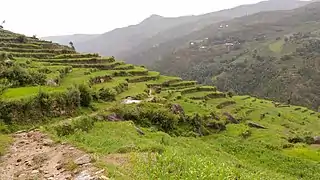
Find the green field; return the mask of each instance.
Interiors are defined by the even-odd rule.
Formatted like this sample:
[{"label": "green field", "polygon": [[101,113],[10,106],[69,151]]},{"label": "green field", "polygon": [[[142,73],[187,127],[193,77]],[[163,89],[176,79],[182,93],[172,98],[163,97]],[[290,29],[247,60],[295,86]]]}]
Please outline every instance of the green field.
[{"label": "green field", "polygon": [[[2,51],[1,56],[0,133],[0,155],[3,155],[11,141],[10,133],[26,128],[39,128],[59,142],[68,142],[96,156],[96,165],[105,168],[110,178],[119,179],[246,179],[298,179],[315,180],[320,178],[320,149],[311,142],[312,138],[319,135],[320,121],[320,114],[307,108],[278,103],[248,96],[241,96],[220,92],[214,86],[204,86],[194,81],[185,81],[178,77],[164,76],[157,72],[141,67],[128,64],[94,54],[79,54],[71,48],[25,37],[25,43],[17,41],[18,34],[0,30],[0,36],[7,42],[0,45]],[[269,46],[273,52],[281,53],[283,41],[276,41]],[[140,101],[140,104],[122,105],[122,101],[129,96]],[[109,122],[108,115],[119,115],[120,121]],[[116,156],[122,163],[107,160]],[[262,126],[264,128],[257,128],[251,124]]]}]

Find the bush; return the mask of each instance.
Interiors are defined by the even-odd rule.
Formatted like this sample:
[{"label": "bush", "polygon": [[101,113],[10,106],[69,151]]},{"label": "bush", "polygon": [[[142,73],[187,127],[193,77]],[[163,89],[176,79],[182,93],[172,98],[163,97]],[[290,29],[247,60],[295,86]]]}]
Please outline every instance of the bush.
[{"label": "bush", "polygon": [[231,99],[234,95],[234,93],[230,91],[227,93],[228,98],[229,96]]},{"label": "bush", "polygon": [[124,105],[116,107],[114,107],[111,111],[122,117],[125,120],[131,120],[140,125],[144,127],[156,126],[159,130],[161,130],[165,132],[171,132],[177,128],[178,120],[178,116],[173,114],[173,113],[166,108],[162,106],[157,104],[147,103],[142,103],[137,106],[133,105]]},{"label": "bush", "polygon": [[99,97],[99,99],[103,100],[104,101],[114,101],[116,97],[116,91],[113,89],[107,88],[104,88],[100,89],[98,93]]},{"label": "bush", "polygon": [[86,85],[82,84],[81,83],[78,87],[80,94],[80,105],[84,107],[89,107],[93,99],[91,89]]},{"label": "bush", "polygon": [[72,121],[72,126],[75,131],[80,130],[86,132],[87,132],[93,128],[95,120],[89,117],[82,117],[84,118],[77,119]]},{"label": "bush", "polygon": [[26,68],[24,68],[17,64],[14,65],[14,66],[6,70],[3,74],[3,78],[4,78],[8,79],[10,83],[12,83],[13,88],[14,87],[32,85],[44,85],[46,82],[46,75],[42,73],[36,72],[38,71],[33,71],[29,72]]},{"label": "bush", "polygon": [[20,43],[26,43],[27,41],[27,37],[23,35],[21,35],[17,37],[17,41]]},{"label": "bush", "polygon": [[64,136],[66,136],[74,133],[74,128],[70,125],[72,124],[61,124],[63,125],[59,125],[54,128],[56,132],[59,137]]},{"label": "bush", "polygon": [[80,93],[78,89],[74,88],[70,88],[65,92],[59,92],[51,93],[40,91],[38,95],[16,100],[6,101],[0,101],[0,118],[7,124],[19,124],[23,125],[25,124],[30,125],[35,123],[44,122],[48,118],[52,118],[59,117],[63,115],[70,115],[74,113],[80,106]]}]

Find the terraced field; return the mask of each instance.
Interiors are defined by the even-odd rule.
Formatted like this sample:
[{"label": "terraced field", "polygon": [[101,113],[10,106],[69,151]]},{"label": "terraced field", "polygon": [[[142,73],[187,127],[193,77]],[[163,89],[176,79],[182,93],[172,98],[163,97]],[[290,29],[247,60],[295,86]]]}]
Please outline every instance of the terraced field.
[{"label": "terraced field", "polygon": [[[177,77],[164,76],[157,72],[118,61],[113,57],[101,57],[97,54],[81,54],[69,47],[20,35],[0,29],[1,68],[0,75],[1,89],[0,102],[0,155],[4,153],[10,139],[10,133],[20,129],[37,128],[50,135],[58,142],[68,142],[93,154],[96,160],[95,165],[105,169],[108,177],[118,179],[315,179],[320,176],[319,168],[320,151],[316,137],[320,135],[320,114],[306,108],[288,105],[246,96],[235,96],[231,93],[218,92],[214,86],[204,86],[194,81],[185,81]],[[124,99],[135,100],[138,104],[124,104]]]}]

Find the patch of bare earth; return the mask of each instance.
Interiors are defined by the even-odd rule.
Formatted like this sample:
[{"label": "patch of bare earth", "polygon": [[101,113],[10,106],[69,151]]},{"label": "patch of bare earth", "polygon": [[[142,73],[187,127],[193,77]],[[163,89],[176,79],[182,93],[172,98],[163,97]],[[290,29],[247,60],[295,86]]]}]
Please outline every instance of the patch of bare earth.
[{"label": "patch of bare earth", "polygon": [[57,144],[50,140],[48,136],[38,131],[33,131],[29,132],[21,132],[14,134],[14,142],[11,146],[8,153],[5,156],[1,157],[0,164],[0,180],[59,180],[102,180],[109,179],[104,174],[104,170],[96,168],[92,163],[93,159],[87,154],[67,144]]}]

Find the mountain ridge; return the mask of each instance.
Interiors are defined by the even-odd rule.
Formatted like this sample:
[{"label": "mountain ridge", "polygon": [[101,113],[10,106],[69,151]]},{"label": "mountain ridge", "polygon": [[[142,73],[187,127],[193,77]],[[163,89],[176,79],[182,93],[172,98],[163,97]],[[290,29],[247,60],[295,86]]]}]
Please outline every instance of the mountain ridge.
[{"label": "mountain ridge", "polygon": [[[112,55],[131,63],[135,63],[136,59],[130,57],[145,51],[151,48],[172,39],[178,38],[205,27],[205,26],[224,20],[232,19],[233,18],[266,10],[285,9],[292,9],[296,7],[297,2],[299,6],[307,2],[286,0],[285,3],[278,3],[266,1],[260,2],[256,4],[244,5],[229,9],[211,13],[208,13],[196,16],[184,16],[173,18],[167,18],[157,15],[152,15],[141,22],[149,22],[150,26],[145,26],[145,23],[142,24],[132,25],[122,28],[118,28],[91,39],[85,42],[75,43],[75,47],[82,52],[96,52],[105,55]],[[290,1],[292,3],[285,4]],[[162,24],[158,26],[161,22]],[[156,27],[149,27],[154,26]]]}]

